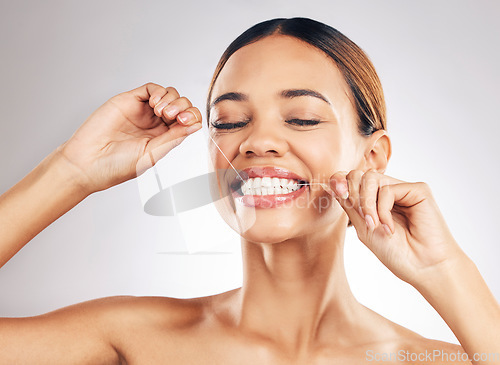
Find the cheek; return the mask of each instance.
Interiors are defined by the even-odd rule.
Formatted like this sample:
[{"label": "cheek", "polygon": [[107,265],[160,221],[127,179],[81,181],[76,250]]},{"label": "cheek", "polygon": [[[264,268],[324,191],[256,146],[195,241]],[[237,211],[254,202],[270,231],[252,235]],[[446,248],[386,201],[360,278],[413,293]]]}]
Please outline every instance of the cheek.
[{"label": "cheek", "polygon": [[239,145],[237,140],[229,135],[228,136],[218,137],[213,137],[212,136],[213,140],[209,139],[209,153],[211,161],[213,166],[217,168],[231,168],[228,161],[233,161],[235,157],[238,152],[238,147]]},{"label": "cheek", "polygon": [[223,189],[225,194],[226,192],[228,182],[236,177],[236,173],[232,167],[229,161],[233,161],[235,155],[233,149],[229,148],[228,144],[223,139],[219,138],[218,139],[214,138],[215,141],[209,140],[209,144],[210,168],[212,172],[216,172],[218,189]]},{"label": "cheek", "polygon": [[312,175],[314,180],[325,182],[337,171],[341,171],[350,165],[350,157],[352,154],[352,150],[347,142],[346,138],[339,133],[332,131],[322,130],[317,133],[302,137],[299,146],[296,150],[296,153],[306,166]]},{"label": "cheek", "polygon": [[[234,159],[238,150],[237,146],[234,142],[235,139],[225,138],[218,138],[214,137],[214,140],[209,140],[209,147],[210,165],[211,172],[214,172],[215,179],[211,179],[211,190],[213,195],[217,192],[216,200],[223,197],[226,202],[233,200],[229,198],[232,193],[230,189],[230,184],[236,180],[238,180],[238,175],[241,175],[233,167]],[[233,203],[227,205],[231,207],[230,211],[233,212],[235,207]]]}]

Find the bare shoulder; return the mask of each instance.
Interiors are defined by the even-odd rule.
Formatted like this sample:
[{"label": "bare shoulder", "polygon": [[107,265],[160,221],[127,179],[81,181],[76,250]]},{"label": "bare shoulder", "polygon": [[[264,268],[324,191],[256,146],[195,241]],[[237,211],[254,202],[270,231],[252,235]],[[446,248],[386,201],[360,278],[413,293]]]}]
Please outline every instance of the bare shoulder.
[{"label": "bare shoulder", "polygon": [[92,301],[80,304],[82,313],[88,311],[92,308],[91,312],[98,312],[100,319],[107,328],[112,332],[111,335],[115,342],[127,341],[127,337],[134,336],[141,332],[145,336],[156,331],[174,331],[177,329],[186,328],[195,326],[204,320],[208,300],[204,298],[182,299],[167,297],[150,297],[118,296],[99,299]]},{"label": "bare shoulder", "polygon": [[149,322],[153,322],[160,326],[167,326],[172,327],[179,326],[183,326],[201,319],[203,315],[207,300],[204,298],[182,299],[167,297],[146,297],[124,296],[118,296],[104,298],[81,304],[84,306],[96,306],[102,311],[106,318],[119,320],[122,325],[133,324],[146,324]]},{"label": "bare shoulder", "polygon": [[459,345],[437,340],[426,338],[411,330],[393,322],[388,319],[375,313],[378,329],[375,336],[381,341],[375,341],[366,353],[367,360],[383,360],[389,363],[433,364],[462,364],[460,365],[470,364],[466,353],[463,348]]},{"label": "bare shoulder", "polygon": [[415,364],[433,364],[431,363],[440,364],[459,364],[463,365],[472,363],[468,359],[468,355],[460,345],[450,343],[421,337],[420,339],[414,340],[407,346],[406,361],[416,361]]},{"label": "bare shoulder", "polygon": [[197,320],[203,312],[204,302],[203,298],[185,299],[181,299],[166,297],[147,297],[125,296],[115,296],[95,299],[64,307],[39,317],[59,317],[72,316],[90,319],[111,325],[114,321],[116,325],[121,326],[145,324],[149,322],[154,322],[160,325],[174,326],[179,325],[184,325],[188,322],[192,322]]},{"label": "bare shoulder", "polygon": [[208,306],[208,298],[181,299],[168,297],[147,297],[119,296],[99,299],[76,305],[79,312],[98,317],[99,327],[103,328],[109,341],[121,359],[122,363],[134,363],[141,361],[152,363],[158,363],[171,357],[177,349],[194,340],[206,318],[206,310]]},{"label": "bare shoulder", "polygon": [[472,363],[468,359],[467,355],[461,346],[446,342],[425,338],[415,333],[413,335],[400,338],[385,342],[379,343],[365,352],[365,359],[369,361],[380,361],[392,364],[408,363],[416,365],[427,365],[431,364],[448,365],[469,365]]},{"label": "bare shoulder", "polygon": [[188,300],[154,297],[110,297],[74,304],[39,316],[19,318],[0,318],[0,341],[2,349],[0,353],[0,364],[25,363],[117,364],[139,353],[142,343],[153,343],[155,339],[162,338],[171,344],[175,330],[182,328],[192,328],[203,319],[204,300]]}]

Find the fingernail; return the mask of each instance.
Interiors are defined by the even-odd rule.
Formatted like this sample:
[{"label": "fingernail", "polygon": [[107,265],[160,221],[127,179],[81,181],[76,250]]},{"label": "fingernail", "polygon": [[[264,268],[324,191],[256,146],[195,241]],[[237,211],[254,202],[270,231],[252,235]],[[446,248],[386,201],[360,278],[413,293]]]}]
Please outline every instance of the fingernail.
[{"label": "fingernail", "polygon": [[152,100],[153,103],[156,107],[156,105],[160,100],[161,98],[159,96],[155,96]]},{"label": "fingernail", "polygon": [[363,212],[361,207],[360,206],[358,210],[360,214],[362,216],[363,216]]},{"label": "fingernail", "polygon": [[369,229],[371,230],[374,226],[375,225],[373,219],[370,215],[366,214],[368,215],[365,215],[365,221],[368,228]]},{"label": "fingernail", "polygon": [[174,106],[171,106],[165,109],[165,113],[171,118],[172,118],[178,113],[178,109]]},{"label": "fingernail", "polygon": [[187,125],[192,124],[194,124],[198,122],[198,118],[196,114],[192,111],[191,110],[187,110],[183,112],[180,112],[184,114],[178,114],[179,121],[183,124]]},{"label": "fingernail", "polygon": [[180,115],[179,114],[178,119],[182,124],[186,124],[188,122],[189,118],[187,115]]},{"label": "fingernail", "polygon": [[195,124],[190,126],[186,128],[186,132],[189,134],[193,133],[200,129],[201,129],[202,125],[201,123],[197,123]]},{"label": "fingernail", "polygon": [[392,236],[392,233],[388,225],[387,224],[383,224],[383,227],[386,233],[390,236]]},{"label": "fingernail", "polygon": [[347,199],[349,195],[347,186],[343,183],[336,183],[335,186],[335,190],[336,190],[338,195],[343,199]]},{"label": "fingernail", "polygon": [[166,106],[168,104],[162,103],[160,104],[155,106],[155,108],[160,116],[161,116],[162,112],[162,111]]}]

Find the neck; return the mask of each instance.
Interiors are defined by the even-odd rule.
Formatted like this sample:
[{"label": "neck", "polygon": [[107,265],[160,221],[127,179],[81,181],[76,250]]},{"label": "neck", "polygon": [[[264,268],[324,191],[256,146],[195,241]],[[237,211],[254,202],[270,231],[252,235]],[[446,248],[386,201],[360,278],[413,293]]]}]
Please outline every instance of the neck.
[{"label": "neck", "polygon": [[238,295],[239,307],[241,311],[238,316],[239,326],[242,330],[274,342],[296,353],[307,351],[311,345],[329,341],[340,333],[349,333],[346,329],[358,312],[361,306],[351,293],[344,270],[343,247],[347,221],[339,219],[336,225],[326,228],[322,232],[273,244],[256,243],[242,240],[243,269],[243,286]]}]

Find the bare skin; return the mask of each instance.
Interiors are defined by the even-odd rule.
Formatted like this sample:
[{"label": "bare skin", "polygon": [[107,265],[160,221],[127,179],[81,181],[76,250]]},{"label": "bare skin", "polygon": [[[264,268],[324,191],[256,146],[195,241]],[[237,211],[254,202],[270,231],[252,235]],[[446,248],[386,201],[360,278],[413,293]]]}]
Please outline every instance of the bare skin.
[{"label": "bare skin", "polygon": [[[309,179],[327,184],[325,188],[311,186],[304,198],[309,202],[327,198],[330,204],[320,211],[312,205],[256,210],[256,221],[242,235],[244,280],[242,288],[214,296],[193,299],[116,297],[96,300],[71,306],[42,316],[18,319],[0,318],[0,364],[165,364],[293,364],[370,363],[368,354],[408,352],[417,354],[435,350],[450,354],[464,351],[468,354],[500,352],[500,308],[475,267],[454,241],[426,183],[407,183],[383,174],[391,154],[390,141],[385,131],[378,131],[368,138],[357,134],[354,111],[345,83],[336,67],[319,51],[290,37],[272,36],[238,50],[223,69],[215,85],[213,98],[230,91],[247,94],[247,101],[226,100],[214,106],[209,123],[232,123],[246,116],[249,124],[226,132],[210,126],[211,135],[238,170],[254,166],[279,166]],[[0,265],[4,264],[34,236],[89,195],[132,178],[144,171],[200,126],[202,114],[174,89],[149,84],[111,99],[89,117],[71,139],[57,149],[19,183],[0,197]],[[343,265],[343,244],[348,218],[352,222],[360,240],[398,277],[414,286],[440,314],[454,332],[462,346],[427,339],[376,314],[356,301],[348,286]],[[284,89],[308,88],[320,91],[331,103],[307,96],[286,99],[276,96]],[[283,121],[291,115],[297,118],[320,118],[324,123],[299,129]],[[230,225],[245,219],[246,209],[235,212],[225,205],[217,207]],[[212,145],[211,152],[215,168],[227,169],[227,162]],[[172,116],[168,116],[166,105],[178,107]],[[374,224],[366,226],[365,214],[371,215]],[[434,363],[471,363],[439,360]],[[411,363],[430,363],[426,358]],[[473,363],[492,364],[493,360]]]}]

